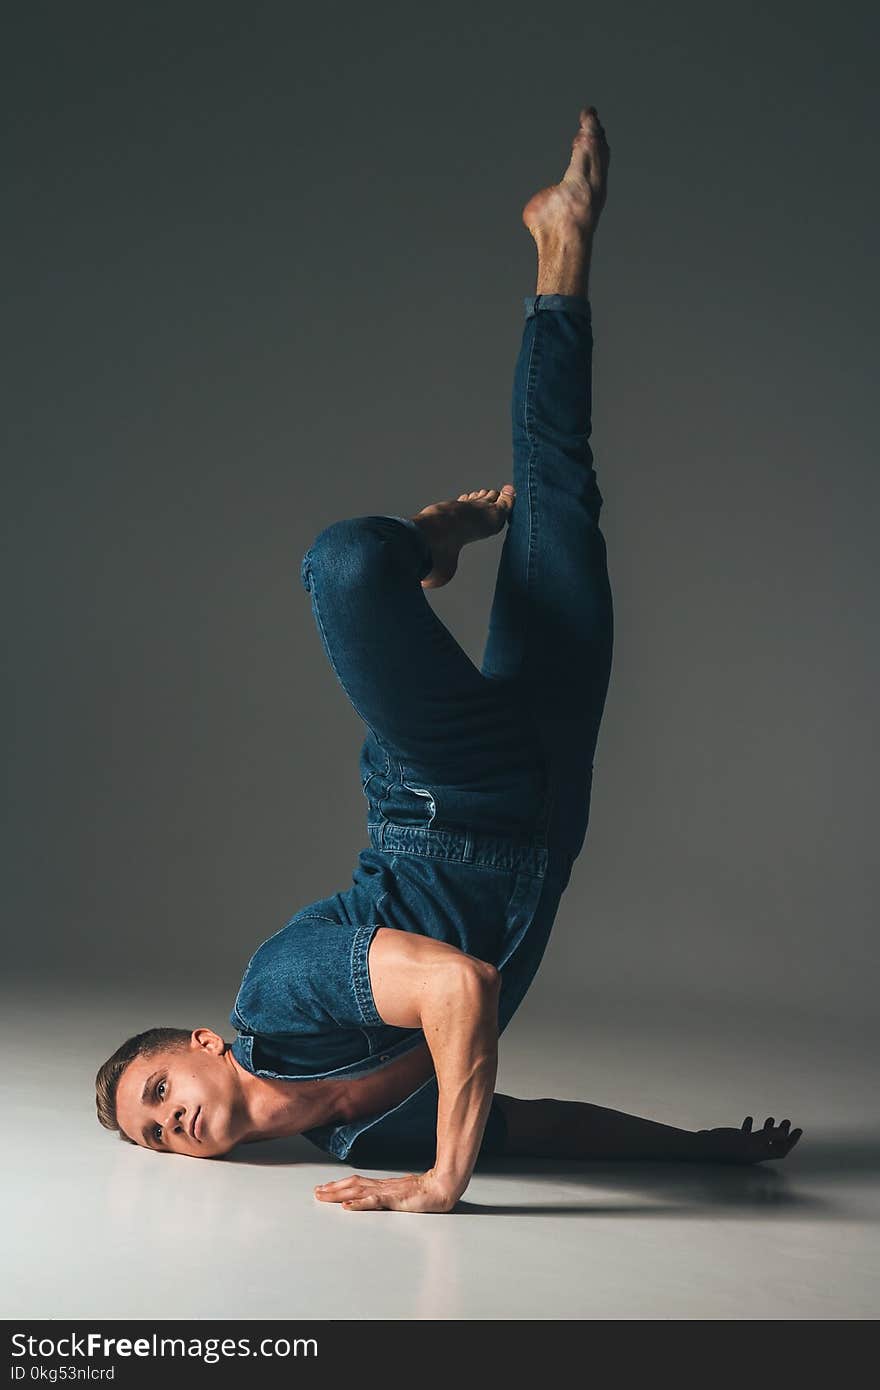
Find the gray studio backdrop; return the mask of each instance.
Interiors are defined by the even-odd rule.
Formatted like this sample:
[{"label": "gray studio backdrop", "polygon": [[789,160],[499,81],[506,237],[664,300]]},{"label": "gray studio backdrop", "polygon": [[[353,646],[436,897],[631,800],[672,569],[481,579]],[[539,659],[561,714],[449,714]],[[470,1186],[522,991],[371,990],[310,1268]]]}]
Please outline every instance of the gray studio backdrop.
[{"label": "gray studio backdrop", "polygon": [[[301,556],[320,528],[339,516],[400,511],[510,477],[509,386],[536,258],[519,213],[528,195],[562,175],[580,104],[596,103],[613,147],[609,201],[596,242],[592,287],[595,332],[594,443],[616,609],[616,655],[597,759],[591,826],[529,1009],[590,1008],[590,1000],[666,1001],[670,1010],[779,1004],[829,1021],[867,1015],[875,992],[877,410],[875,396],[877,122],[869,6],[551,3],[419,7],[177,6],[25,6],[8,25],[4,101],[10,106],[6,228],[6,711],[8,817],[3,835],[7,979],[22,998],[47,986],[69,999],[142,988],[166,1023],[165,992],[199,985],[229,1007],[249,953],[303,904],[347,886],[366,830],[356,759],[363,731],[326,662],[298,576]],[[455,582],[430,600],[476,661],[481,652],[500,540],[467,550]]]}]

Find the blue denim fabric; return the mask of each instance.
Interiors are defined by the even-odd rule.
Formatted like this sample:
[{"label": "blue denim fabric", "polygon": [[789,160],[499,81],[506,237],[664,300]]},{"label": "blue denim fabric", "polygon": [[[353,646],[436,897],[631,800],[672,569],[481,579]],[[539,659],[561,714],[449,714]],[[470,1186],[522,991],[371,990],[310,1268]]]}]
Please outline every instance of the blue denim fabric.
[{"label": "blue denim fabric", "polygon": [[[370,844],[360,852],[351,887],[303,909],[257,949],[246,970],[230,1019],[239,1032],[232,1051],[240,1064],[258,1075],[291,1079],[358,1076],[386,1065],[422,1041],[422,1031],[388,1027],[375,1009],[368,968],[369,943],[380,926],[429,935],[494,964],[502,971],[499,1030],[506,1028],[540,965],[559,903],[587,831],[595,749],[610,676],[613,636],[612,599],[599,515],[602,504],[590,449],[592,329],[589,301],[569,295],[528,296],[512,395],[514,509],[504,539],[482,668],[478,670],[434,612],[420,583],[433,564],[421,529],[404,516],[369,515],[336,522],[320,533],[303,559],[300,573],[325,650],[340,684],[367,728],[359,762]],[[433,1161],[438,1087],[434,1077],[392,1110],[345,1125],[308,1130],[306,1138],[343,1160],[360,1140],[356,1153],[381,1152],[393,1163],[417,1153]],[[497,1144],[500,1113],[494,1105],[481,1153]]]}]

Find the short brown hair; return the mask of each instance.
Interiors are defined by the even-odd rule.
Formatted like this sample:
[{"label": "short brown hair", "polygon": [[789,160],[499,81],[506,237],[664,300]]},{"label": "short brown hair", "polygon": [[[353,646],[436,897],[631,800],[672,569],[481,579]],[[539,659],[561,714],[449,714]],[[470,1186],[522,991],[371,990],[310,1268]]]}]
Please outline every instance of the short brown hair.
[{"label": "short brown hair", "polygon": [[139,1057],[147,1057],[163,1050],[177,1050],[187,1046],[192,1036],[191,1030],[163,1027],[158,1027],[141,1032],[125,1041],[100,1068],[96,1077],[96,1106],[98,1119],[101,1125],[110,1130],[116,1130],[124,1142],[135,1143],[121,1129],[117,1118],[116,1101],[119,1080],[129,1063]]}]

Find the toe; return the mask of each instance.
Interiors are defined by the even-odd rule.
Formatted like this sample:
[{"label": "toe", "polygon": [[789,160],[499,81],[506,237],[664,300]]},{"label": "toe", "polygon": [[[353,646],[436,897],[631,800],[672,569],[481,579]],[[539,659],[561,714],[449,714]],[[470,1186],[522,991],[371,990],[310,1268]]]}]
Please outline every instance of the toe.
[{"label": "toe", "polygon": [[588,108],[582,108],[579,114],[580,129],[578,133],[601,141],[605,141],[605,132],[597,111],[593,105]]}]

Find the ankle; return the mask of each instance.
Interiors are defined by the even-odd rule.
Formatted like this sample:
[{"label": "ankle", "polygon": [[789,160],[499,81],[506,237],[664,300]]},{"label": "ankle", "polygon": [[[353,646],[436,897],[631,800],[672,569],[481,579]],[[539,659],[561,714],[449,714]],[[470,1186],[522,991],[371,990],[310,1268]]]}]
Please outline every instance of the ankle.
[{"label": "ankle", "polygon": [[536,294],[558,294],[588,297],[589,276],[592,246],[592,238],[581,233],[566,235],[544,236],[537,240],[538,264]]}]

